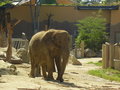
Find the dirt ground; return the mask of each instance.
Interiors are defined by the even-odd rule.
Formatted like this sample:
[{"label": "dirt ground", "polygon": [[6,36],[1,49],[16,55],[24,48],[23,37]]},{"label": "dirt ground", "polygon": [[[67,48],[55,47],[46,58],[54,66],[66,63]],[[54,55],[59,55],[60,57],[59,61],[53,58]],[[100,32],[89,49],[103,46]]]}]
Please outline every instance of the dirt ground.
[{"label": "dirt ground", "polygon": [[[17,75],[2,75],[2,77],[0,77],[0,90],[120,90],[120,83],[107,80],[94,76],[87,74],[88,69],[89,70],[96,69],[102,68],[101,67],[93,65],[94,64],[87,64],[87,62],[93,61],[91,62],[96,62],[102,59],[100,58],[85,58],[83,59],[78,59],[82,64],[82,66],[78,65],[76,65],[68,64],[64,75],[64,82],[60,83],[55,80],[53,81],[45,81],[42,77],[30,78],[28,75],[30,71],[30,65],[28,64],[24,64],[16,65],[17,69],[17,71],[20,73]],[[57,73],[54,73],[54,78],[56,78]]]}]

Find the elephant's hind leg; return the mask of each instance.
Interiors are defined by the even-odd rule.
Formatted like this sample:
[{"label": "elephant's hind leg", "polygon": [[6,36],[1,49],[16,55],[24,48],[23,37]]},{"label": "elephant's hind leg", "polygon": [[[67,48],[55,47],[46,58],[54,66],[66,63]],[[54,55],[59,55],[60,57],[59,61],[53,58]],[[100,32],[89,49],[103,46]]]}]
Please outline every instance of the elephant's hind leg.
[{"label": "elephant's hind leg", "polygon": [[41,75],[41,68],[39,64],[37,65],[36,66],[36,77],[40,77]]},{"label": "elephant's hind leg", "polygon": [[58,57],[55,57],[55,61],[57,68],[58,75],[56,80],[58,80],[62,82],[63,80],[61,76],[61,67],[62,69],[61,64],[61,60],[60,56],[56,56]]},{"label": "elephant's hind leg", "polygon": [[42,65],[42,72],[44,79],[47,79],[46,70],[46,65]]}]

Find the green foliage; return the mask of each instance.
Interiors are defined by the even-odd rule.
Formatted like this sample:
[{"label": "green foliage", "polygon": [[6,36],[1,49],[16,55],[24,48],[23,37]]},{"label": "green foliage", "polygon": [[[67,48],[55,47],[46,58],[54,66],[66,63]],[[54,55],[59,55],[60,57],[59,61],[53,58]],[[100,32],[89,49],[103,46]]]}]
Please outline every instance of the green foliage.
[{"label": "green foliage", "polygon": [[105,3],[108,4],[115,2],[119,2],[120,0],[105,0]]},{"label": "green foliage", "polygon": [[0,6],[4,5],[8,3],[11,3],[12,0],[0,0]]},{"label": "green foliage", "polygon": [[115,70],[111,69],[100,69],[98,70],[91,70],[87,72],[91,75],[92,75],[100,77],[106,79],[113,81],[119,81],[120,83],[120,71]]},{"label": "green foliage", "polygon": [[41,3],[44,4],[56,4],[56,0],[41,0]]},{"label": "green foliage", "polygon": [[96,51],[100,50],[102,45],[107,39],[107,33],[105,32],[106,28],[106,22],[105,18],[103,18],[99,15],[95,16],[91,16],[86,18],[82,20],[79,20],[77,25],[78,29],[78,35],[76,39],[76,45],[79,46],[82,40],[83,41],[84,41],[86,45],[86,48],[89,48],[95,51]]},{"label": "green foliage", "polygon": [[102,66],[102,62],[89,62],[86,64],[93,64],[97,66]]}]

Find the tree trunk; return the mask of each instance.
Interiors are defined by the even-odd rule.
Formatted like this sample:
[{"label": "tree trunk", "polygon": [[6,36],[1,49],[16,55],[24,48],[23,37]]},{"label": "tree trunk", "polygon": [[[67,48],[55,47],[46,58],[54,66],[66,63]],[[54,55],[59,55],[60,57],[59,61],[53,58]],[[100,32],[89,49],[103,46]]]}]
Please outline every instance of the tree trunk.
[{"label": "tree trunk", "polygon": [[11,25],[10,21],[11,21],[10,17],[10,13],[8,13],[7,18],[8,22],[7,26],[8,34],[8,46],[6,54],[6,60],[4,60],[9,62],[11,60],[12,54],[12,41],[13,27]]},{"label": "tree trunk", "polygon": [[0,47],[6,47],[7,43],[6,42],[6,35],[5,31],[2,27],[2,25],[0,25]]}]

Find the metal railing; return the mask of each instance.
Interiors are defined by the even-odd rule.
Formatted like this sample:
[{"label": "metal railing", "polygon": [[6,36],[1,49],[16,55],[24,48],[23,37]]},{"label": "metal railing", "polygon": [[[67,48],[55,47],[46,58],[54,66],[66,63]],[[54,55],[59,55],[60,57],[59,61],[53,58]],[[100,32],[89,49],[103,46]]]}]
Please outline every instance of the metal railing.
[{"label": "metal railing", "polygon": [[28,40],[27,39],[17,38],[12,38],[12,46],[17,49],[22,48],[23,48],[27,49],[28,47]]}]

